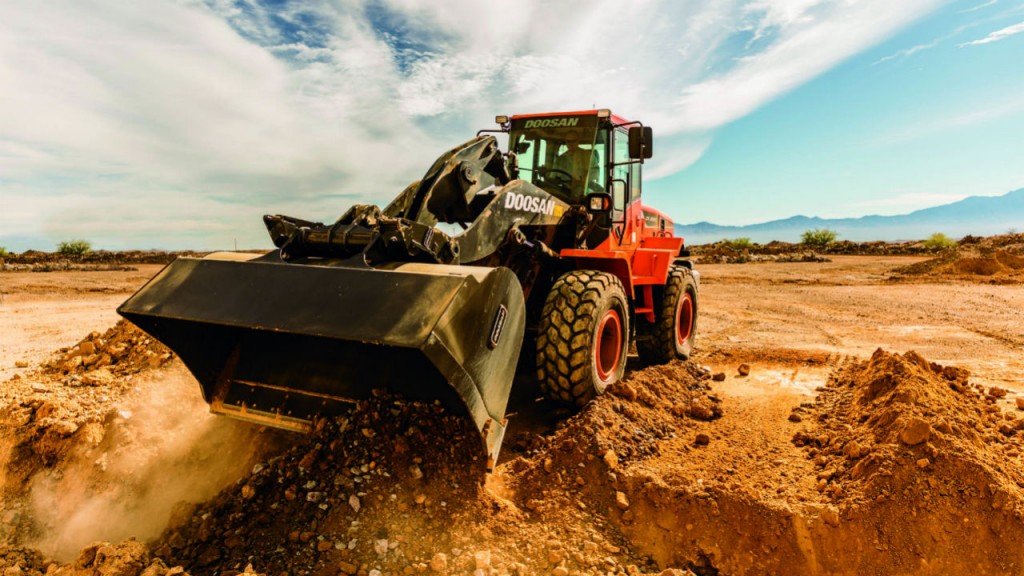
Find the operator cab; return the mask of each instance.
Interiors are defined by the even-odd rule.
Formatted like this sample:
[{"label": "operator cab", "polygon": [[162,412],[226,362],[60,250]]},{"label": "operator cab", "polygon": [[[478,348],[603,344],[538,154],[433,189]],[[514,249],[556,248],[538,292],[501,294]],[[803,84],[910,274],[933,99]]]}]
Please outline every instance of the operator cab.
[{"label": "operator cab", "polygon": [[607,109],[576,112],[500,117],[499,121],[509,132],[509,151],[515,154],[514,177],[528,181],[569,204],[587,204],[587,195],[607,194],[612,198],[613,212],[621,212],[628,201],[638,199],[640,195],[640,166],[645,158],[651,158],[651,129],[614,116]]},{"label": "operator cab", "polygon": [[598,117],[592,114],[584,116],[566,116],[514,118],[511,123],[509,149],[515,153],[517,161],[518,177],[534,184],[570,204],[580,204],[588,193],[606,191],[607,162],[607,129],[599,129]]}]

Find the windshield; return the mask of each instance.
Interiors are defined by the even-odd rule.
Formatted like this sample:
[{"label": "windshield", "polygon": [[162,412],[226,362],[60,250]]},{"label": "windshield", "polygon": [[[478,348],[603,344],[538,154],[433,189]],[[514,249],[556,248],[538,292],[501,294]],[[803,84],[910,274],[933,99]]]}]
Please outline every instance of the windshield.
[{"label": "windshield", "polygon": [[569,203],[581,203],[586,194],[605,191],[605,172],[601,167],[606,165],[605,130],[598,130],[597,116],[579,116],[575,117],[552,117],[515,119],[512,124],[510,138],[510,149],[516,153],[519,177],[532,183]]}]

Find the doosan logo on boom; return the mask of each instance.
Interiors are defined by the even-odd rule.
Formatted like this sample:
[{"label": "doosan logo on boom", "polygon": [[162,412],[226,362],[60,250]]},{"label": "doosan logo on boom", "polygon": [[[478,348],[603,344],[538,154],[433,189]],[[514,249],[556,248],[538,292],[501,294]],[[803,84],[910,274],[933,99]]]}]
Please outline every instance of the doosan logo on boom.
[{"label": "doosan logo on boom", "polygon": [[554,199],[548,199],[512,192],[508,192],[505,197],[505,208],[510,209],[519,210],[542,214],[552,215],[554,213],[555,203]]}]

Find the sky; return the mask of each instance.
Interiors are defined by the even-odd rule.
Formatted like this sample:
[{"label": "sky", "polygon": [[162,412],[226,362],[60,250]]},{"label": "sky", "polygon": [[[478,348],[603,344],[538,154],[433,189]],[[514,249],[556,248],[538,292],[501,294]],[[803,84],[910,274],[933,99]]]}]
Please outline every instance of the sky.
[{"label": "sky", "polygon": [[408,0],[5,0],[0,3],[0,245],[11,251],[52,250],[59,241],[82,238],[103,249],[218,249],[271,247],[260,217],[275,212],[330,223],[354,203],[384,204],[424,173],[438,154],[470,138],[499,114],[604,108],[654,127],[654,158],[644,165],[644,202],[668,213],[678,223],[746,224],[798,215],[837,217],[903,213],[976,195],[1001,195],[1024,184],[1024,1],[758,0],[518,1],[514,3]]}]

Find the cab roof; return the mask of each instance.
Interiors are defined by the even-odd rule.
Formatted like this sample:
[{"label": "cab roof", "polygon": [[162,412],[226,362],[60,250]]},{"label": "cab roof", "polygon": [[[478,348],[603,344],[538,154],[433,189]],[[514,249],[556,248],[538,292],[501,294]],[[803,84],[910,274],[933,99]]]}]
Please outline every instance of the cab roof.
[{"label": "cab roof", "polygon": [[[536,118],[558,116],[580,116],[597,115],[598,111],[596,108],[591,110],[559,112],[520,114],[511,116],[512,120],[528,118]],[[613,124],[624,124],[632,122],[613,113],[610,118]]]}]

